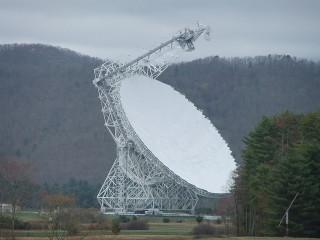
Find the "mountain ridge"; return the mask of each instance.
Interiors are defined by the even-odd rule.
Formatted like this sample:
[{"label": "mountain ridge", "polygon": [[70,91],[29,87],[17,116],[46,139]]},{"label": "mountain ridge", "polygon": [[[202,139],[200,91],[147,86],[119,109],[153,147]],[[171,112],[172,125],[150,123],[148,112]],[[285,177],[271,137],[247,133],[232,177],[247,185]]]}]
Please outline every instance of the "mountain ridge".
[{"label": "mountain ridge", "polygon": [[[94,69],[104,62],[100,59],[83,55],[67,49],[39,44],[12,45],[0,45],[0,121],[2,126],[0,130],[0,156],[31,161],[39,171],[36,178],[38,182],[61,183],[66,182],[72,177],[76,179],[85,179],[95,183],[103,182],[116,156],[116,146],[105,127],[97,92],[92,82]],[[272,115],[288,109],[295,112],[306,112],[320,109],[319,97],[320,81],[320,64],[286,55],[270,55],[251,58],[233,58],[229,59],[214,57],[171,65],[158,79],[172,86],[195,104],[213,123],[228,143],[238,163],[241,164],[242,139],[259,122],[263,115]]]}]

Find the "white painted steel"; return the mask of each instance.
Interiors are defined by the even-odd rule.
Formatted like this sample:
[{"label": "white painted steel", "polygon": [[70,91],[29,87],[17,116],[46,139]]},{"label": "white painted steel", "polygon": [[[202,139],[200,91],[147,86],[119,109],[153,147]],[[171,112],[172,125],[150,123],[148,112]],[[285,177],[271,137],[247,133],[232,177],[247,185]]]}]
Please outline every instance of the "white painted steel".
[{"label": "white painted steel", "polygon": [[120,90],[121,104],[127,118],[134,130],[142,141],[153,154],[166,166],[176,174],[183,179],[199,188],[212,192],[218,193],[225,192],[225,186],[230,174],[235,168],[235,163],[227,144],[209,120],[189,101],[181,94],[168,85],[154,79],[139,75],[135,75],[122,81]]},{"label": "white painted steel", "polygon": [[122,106],[120,92],[121,84],[125,79],[136,75],[145,76],[154,79],[160,75],[168,66],[172,60],[180,53],[184,51],[192,51],[194,47],[193,43],[197,40],[200,35],[209,33],[211,28],[198,24],[193,28],[185,28],[168,41],[151,50],[145,54],[127,63],[123,63],[119,61],[114,62],[108,61],[94,70],[95,78],[92,83],[97,87],[101,104],[106,127],[113,138],[117,146],[117,157],[104,183],[99,192],[97,197],[103,212],[110,211],[114,211],[121,214],[143,209],[156,208],[163,210],[186,210],[193,212],[198,200],[198,195],[209,197],[215,197],[215,194],[209,192],[203,189],[197,187],[178,176],[158,159],[141,140],[128,120]]}]

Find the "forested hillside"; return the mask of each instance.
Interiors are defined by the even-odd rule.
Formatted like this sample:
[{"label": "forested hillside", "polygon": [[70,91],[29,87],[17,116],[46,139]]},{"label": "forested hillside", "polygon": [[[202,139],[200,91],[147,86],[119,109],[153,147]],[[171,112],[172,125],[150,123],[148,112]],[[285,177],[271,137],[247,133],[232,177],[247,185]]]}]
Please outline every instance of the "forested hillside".
[{"label": "forested hillside", "polygon": [[116,156],[114,143],[105,130],[101,109],[100,101],[97,97],[97,91],[92,83],[93,77],[93,69],[103,62],[101,60],[80,55],[69,50],[41,45],[7,45],[0,48],[0,80],[1,84],[0,93],[1,98],[0,113],[1,130],[0,147],[0,155],[19,160],[29,160],[39,169],[36,177],[40,182],[63,183],[73,177],[77,179],[87,179],[94,182],[103,181]]},{"label": "forested hillside", "polygon": [[231,189],[234,204],[233,217],[237,230],[238,235],[263,236],[282,236],[286,234],[285,220],[278,226],[290,203],[296,197],[295,201],[289,211],[289,236],[300,237],[320,237],[320,231],[320,199],[320,111],[312,112],[305,114],[297,114],[287,111],[281,114],[270,117],[264,117],[254,130],[245,139],[245,147],[243,152],[244,168],[239,168],[234,176],[234,183]]},{"label": "forested hillside", "polygon": [[[37,44],[30,45],[0,45],[0,156],[22,160],[30,160],[38,169],[38,181],[52,183],[64,183],[72,177],[76,179],[86,179],[91,182],[103,182],[116,156],[115,145],[104,126],[97,91],[92,83],[93,69],[101,64],[102,60],[81,55],[69,50]],[[296,113],[312,111],[320,109],[320,64],[287,56],[272,55],[252,58],[240,58],[227,59],[216,57],[208,58],[186,63],[172,65],[160,76],[160,80],[171,85],[184,94],[211,120],[229,144],[238,163],[241,163],[242,140],[264,116],[282,112],[288,109]]]}]

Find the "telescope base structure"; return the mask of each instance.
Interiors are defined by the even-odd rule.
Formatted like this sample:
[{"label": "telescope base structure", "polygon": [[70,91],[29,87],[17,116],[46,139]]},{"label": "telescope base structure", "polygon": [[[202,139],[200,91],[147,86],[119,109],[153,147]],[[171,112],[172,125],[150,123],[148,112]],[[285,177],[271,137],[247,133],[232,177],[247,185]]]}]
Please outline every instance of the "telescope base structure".
[{"label": "telescope base structure", "polygon": [[156,156],[151,152],[132,127],[122,106],[120,91],[121,84],[123,80],[136,76],[147,77],[151,80],[155,79],[165,70],[178,54],[184,51],[191,51],[195,48],[193,44],[201,34],[209,35],[211,29],[207,26],[198,23],[194,28],[186,28],[182,30],[170,39],[135,59],[126,63],[119,61],[107,61],[99,67],[94,70],[95,79],[93,81],[94,85],[97,87],[101,104],[106,127],[113,138],[117,146],[117,157],[97,197],[101,207],[102,212],[112,211],[119,214],[125,214],[131,212],[152,209],[157,209],[167,211],[190,211],[192,214],[198,201],[198,195],[203,196],[214,197],[214,195],[189,183],[180,177],[171,170]]},{"label": "telescope base structure", "polygon": [[117,158],[114,163],[110,171],[101,188],[97,197],[101,207],[101,212],[113,212],[117,214],[125,214],[148,209],[157,209],[167,211],[187,211],[194,215],[194,210],[198,200],[197,194],[195,193],[193,189],[177,184],[174,180],[162,182],[154,183],[150,185],[136,182],[129,178],[120,163],[119,158]]}]

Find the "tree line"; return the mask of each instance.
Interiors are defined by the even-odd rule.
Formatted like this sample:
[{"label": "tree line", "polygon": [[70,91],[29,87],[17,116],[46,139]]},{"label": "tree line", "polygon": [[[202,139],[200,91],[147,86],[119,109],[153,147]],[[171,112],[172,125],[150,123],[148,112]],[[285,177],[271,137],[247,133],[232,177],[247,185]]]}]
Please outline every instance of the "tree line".
[{"label": "tree line", "polygon": [[96,197],[100,186],[90,184],[85,180],[76,180],[72,178],[66,183],[61,186],[57,184],[50,185],[46,183],[42,186],[37,184],[33,181],[36,170],[30,163],[20,162],[1,157],[0,160],[0,229],[11,229],[11,237],[15,240],[15,229],[26,229],[29,224],[28,222],[23,222],[17,218],[17,214],[23,209],[32,209],[40,212],[38,214],[45,214],[50,216],[48,226],[53,236],[58,237],[61,224],[64,219],[66,231],[62,232],[64,237],[67,234],[78,234],[77,224],[79,223],[78,218],[82,215],[90,213],[91,218],[92,213],[79,210],[80,209],[98,207]]},{"label": "tree line", "polygon": [[20,208],[20,205],[26,208],[37,209],[43,205],[47,205],[46,199],[49,197],[58,196],[66,196],[73,199],[75,205],[81,208],[88,208],[99,207],[98,202],[96,197],[100,188],[100,184],[90,184],[87,180],[70,178],[68,182],[60,185],[56,183],[52,184],[44,183],[42,186],[34,182],[34,180],[36,169],[28,162],[19,162],[5,158],[0,158],[0,204],[9,203],[14,208]]},{"label": "tree line", "polygon": [[97,200],[97,196],[101,186],[101,184],[93,184],[88,182],[87,180],[70,178],[70,180],[66,183],[64,183],[60,185],[56,183],[51,185],[47,183],[44,183],[42,187],[47,193],[53,195],[59,193],[75,198],[77,206],[81,207],[82,208],[89,208],[94,207],[99,208],[99,205]]},{"label": "tree line", "polygon": [[254,131],[250,132],[248,136],[244,138],[245,147],[243,153],[244,165],[236,170],[233,177],[234,182],[230,189],[232,201],[232,212],[238,235],[261,236],[282,236],[286,234],[286,223],[279,224],[293,198],[298,195],[289,212],[289,236],[300,237],[320,237],[320,231],[320,151],[320,111],[303,114],[297,114],[287,111],[281,114],[270,117],[264,116]]}]

